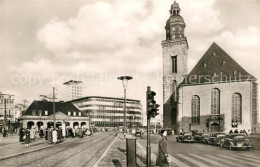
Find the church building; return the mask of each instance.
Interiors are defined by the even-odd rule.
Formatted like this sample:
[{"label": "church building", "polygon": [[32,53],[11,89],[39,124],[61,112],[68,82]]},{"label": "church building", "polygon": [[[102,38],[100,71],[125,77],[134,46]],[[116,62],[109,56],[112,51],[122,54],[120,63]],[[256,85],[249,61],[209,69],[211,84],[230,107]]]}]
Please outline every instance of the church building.
[{"label": "church building", "polygon": [[165,28],[166,32],[166,40],[162,40],[163,56],[163,124],[165,128],[171,128],[176,131],[185,131],[194,130],[210,132],[221,131],[228,132],[235,129],[253,132],[257,131],[258,110],[257,97],[258,95],[257,90],[258,88],[257,79],[240,66],[236,61],[214,42],[212,44],[192,70],[188,74],[188,52],[189,46],[184,31],[186,26],[184,20],[180,14],[181,10],[178,3],[174,2],[171,7],[170,12],[170,18],[167,20]]}]

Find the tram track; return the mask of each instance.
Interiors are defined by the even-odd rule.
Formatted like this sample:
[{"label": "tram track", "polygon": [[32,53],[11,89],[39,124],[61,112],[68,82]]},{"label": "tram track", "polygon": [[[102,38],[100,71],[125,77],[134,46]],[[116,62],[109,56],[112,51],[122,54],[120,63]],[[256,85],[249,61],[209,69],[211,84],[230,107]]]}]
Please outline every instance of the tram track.
[{"label": "tram track", "polygon": [[[109,134],[99,134],[97,135],[96,135],[91,138],[81,138],[77,140],[66,142],[68,143],[53,145],[55,146],[47,147],[45,148],[30,154],[30,152],[28,153],[14,156],[9,159],[5,159],[4,161],[13,166],[11,162],[6,162],[9,160],[14,159],[19,162],[14,166],[37,166],[40,166],[36,164],[39,164],[47,166],[63,166],[59,164],[64,164],[65,160],[72,159],[86,150],[96,147],[100,144],[97,143],[102,143],[102,141],[107,140],[109,140],[109,144],[115,137],[116,136]],[[94,156],[96,156],[98,152],[103,149],[103,148],[105,144],[103,142],[95,154]],[[93,158],[92,156],[86,163],[81,166],[86,166]],[[100,139],[99,136],[103,136]],[[51,160],[54,163],[50,163]],[[82,147],[83,149],[79,148]]]}]

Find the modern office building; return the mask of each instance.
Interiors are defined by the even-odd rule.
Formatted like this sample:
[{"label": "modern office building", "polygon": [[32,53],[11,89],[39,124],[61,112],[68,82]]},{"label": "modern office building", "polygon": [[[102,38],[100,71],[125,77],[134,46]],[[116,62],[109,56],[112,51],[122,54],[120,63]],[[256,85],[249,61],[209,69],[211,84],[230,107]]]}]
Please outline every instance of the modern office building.
[{"label": "modern office building", "polygon": [[64,83],[63,84],[58,91],[60,95],[60,100],[67,101],[68,101],[80,98],[82,97],[82,82],[80,81],[71,80],[69,81],[68,81]]},{"label": "modern office building", "polygon": [[[95,96],[88,96],[90,97],[85,97],[77,99],[70,101],[71,102],[83,113],[89,116],[90,116],[90,120],[92,124],[92,126],[99,127],[114,127],[123,126],[124,118],[124,99],[120,98],[105,97]],[[139,100],[126,99],[126,120],[127,126],[128,128],[136,126],[141,126],[142,124],[142,113],[141,104]]]},{"label": "modern office building", "polygon": [[1,91],[0,94],[0,126],[3,126],[4,124],[5,112],[6,110],[6,122],[9,123],[7,122],[13,123],[15,121],[14,117],[15,113],[14,108],[14,104],[15,96],[10,94],[3,94]]}]

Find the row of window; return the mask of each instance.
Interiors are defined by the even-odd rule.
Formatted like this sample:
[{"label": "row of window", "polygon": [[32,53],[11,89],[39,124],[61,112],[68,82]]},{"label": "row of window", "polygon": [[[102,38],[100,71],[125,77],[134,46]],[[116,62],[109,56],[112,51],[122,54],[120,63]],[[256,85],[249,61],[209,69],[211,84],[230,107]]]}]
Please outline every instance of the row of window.
[{"label": "row of window", "polygon": [[[13,115],[6,115],[7,117],[12,118],[15,116]],[[0,117],[4,117],[4,115],[0,115]]]},{"label": "row of window", "polygon": [[[100,113],[117,114],[116,113],[122,114],[123,112],[124,111],[112,110],[85,110],[86,113],[91,113],[91,115],[94,115]],[[127,111],[127,114],[137,114],[141,115],[141,112],[137,111]]]},{"label": "row of window", "polygon": [[[37,110],[32,110],[32,115],[34,115],[35,117],[36,114],[40,116],[44,115],[43,114],[42,110],[38,110],[38,112],[35,111]],[[81,116],[81,112],[78,112],[78,115],[77,114],[77,112],[74,112],[68,111],[68,116],[72,116],[72,112],[74,117],[75,116]],[[48,116],[48,112],[47,109],[44,113],[45,116]]]},{"label": "row of window", "polygon": [[[94,104],[89,104],[85,105],[80,105],[79,108],[90,107],[99,107],[100,111],[101,110],[103,109],[104,111],[106,106],[107,107],[118,108],[118,106],[110,105],[106,105]],[[126,110],[133,109],[141,109],[139,105],[139,107],[127,107],[129,106],[125,107],[128,109]],[[119,106],[121,108],[124,106],[122,105],[123,106]]]},{"label": "row of window", "polygon": [[[242,98],[241,94],[237,93],[234,93],[232,96],[232,114],[231,118],[232,120],[236,120],[238,123],[242,123]],[[193,97],[192,95],[191,106],[191,123],[199,124],[200,122],[200,97],[196,95],[194,95]],[[220,113],[220,93],[219,89],[213,88],[211,94],[211,114],[214,115],[219,115]]]},{"label": "row of window", "polygon": [[0,100],[3,105],[5,102],[6,101],[6,104],[13,104],[15,102],[13,100]]}]

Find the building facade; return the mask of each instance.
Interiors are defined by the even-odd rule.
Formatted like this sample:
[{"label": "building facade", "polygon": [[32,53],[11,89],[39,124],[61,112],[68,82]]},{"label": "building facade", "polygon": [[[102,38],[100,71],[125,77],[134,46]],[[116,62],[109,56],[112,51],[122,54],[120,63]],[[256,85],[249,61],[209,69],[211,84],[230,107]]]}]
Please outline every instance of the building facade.
[{"label": "building facade", "polygon": [[[78,99],[77,99],[70,101],[72,103],[81,111],[90,117],[92,125],[96,127],[114,127],[123,126],[124,120],[124,99],[120,98],[105,97],[95,96],[88,96],[90,97],[85,97]],[[142,124],[142,113],[141,104],[139,100],[136,100],[126,99],[126,120],[127,126],[128,128],[136,126],[141,126]]]},{"label": "building facade", "polygon": [[60,93],[61,95],[60,100],[67,101],[74,100],[72,99],[77,99],[82,97],[82,82],[80,81],[70,80],[70,81],[63,83],[63,84],[60,88],[59,94]]},{"label": "building facade", "polygon": [[20,120],[24,128],[38,127],[37,128],[37,129],[43,126],[47,128],[49,128],[54,125],[54,121],[55,119],[56,127],[71,127],[71,128],[84,126],[87,128],[91,127],[90,126],[89,121],[89,117],[87,116],[75,107],[72,103],[68,102],[55,102],[55,112],[54,114],[53,106],[53,102],[45,100],[43,101],[35,101],[29,106],[25,112],[20,118]]},{"label": "building facade", "polygon": [[[164,83],[163,93],[164,99],[164,118],[163,122],[165,128],[171,128],[177,131],[185,131],[194,130],[211,132],[218,131],[228,132],[235,129],[242,130],[249,132],[257,132],[259,114],[258,111],[258,88],[257,79],[240,66],[237,62],[220,47],[215,43],[212,44],[195,66],[190,73],[187,73],[187,51],[188,47],[187,42],[178,41],[183,39],[173,39],[179,36],[179,38],[184,37],[182,33],[172,33],[171,28],[176,32],[176,25],[181,27],[179,23],[184,23],[183,19],[179,16],[180,7],[175,1],[170,10],[171,15],[166,26],[166,41],[162,41],[163,51],[163,63],[164,75],[163,79]],[[233,125],[235,121],[238,125]],[[167,28],[168,22],[170,26]],[[179,62],[179,59],[184,60]]]},{"label": "building facade", "polygon": [[4,94],[0,92],[0,126],[3,126],[5,122],[5,113],[6,115],[6,124],[12,123],[15,122],[15,113],[14,106],[15,96],[10,94]]}]

